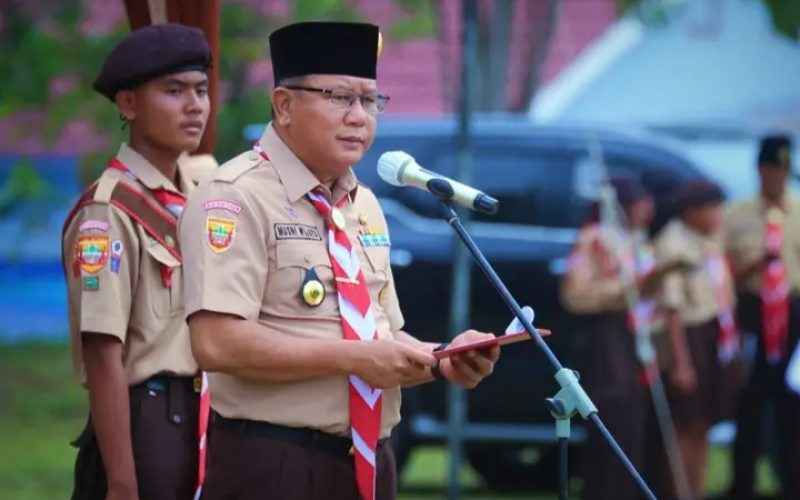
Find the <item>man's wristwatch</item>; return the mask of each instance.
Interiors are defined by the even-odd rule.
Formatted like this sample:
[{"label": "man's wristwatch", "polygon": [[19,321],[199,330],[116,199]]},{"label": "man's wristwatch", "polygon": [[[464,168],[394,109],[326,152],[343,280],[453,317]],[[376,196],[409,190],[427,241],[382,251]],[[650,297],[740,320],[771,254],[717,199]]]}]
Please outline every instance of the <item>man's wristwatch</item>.
[{"label": "man's wristwatch", "polygon": [[[437,360],[436,366],[431,367],[431,372],[435,380],[439,381],[442,380],[446,380],[442,374],[440,368],[441,360]],[[437,352],[445,349],[449,344],[447,343],[442,343],[435,347],[432,352]]]}]

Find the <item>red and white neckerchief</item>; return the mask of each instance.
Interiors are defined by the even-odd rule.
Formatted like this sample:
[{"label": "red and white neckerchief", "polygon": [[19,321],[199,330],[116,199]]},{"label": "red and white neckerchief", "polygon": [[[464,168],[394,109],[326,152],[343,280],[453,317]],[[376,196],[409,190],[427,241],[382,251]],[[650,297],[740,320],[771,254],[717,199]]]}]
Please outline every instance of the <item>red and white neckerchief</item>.
[{"label": "red and white neckerchief", "polygon": [[[656,267],[656,261],[651,249],[644,244],[634,245],[630,251],[623,254],[623,265],[633,266],[634,275],[637,280],[646,277],[655,271]],[[648,331],[652,323],[655,316],[657,305],[657,301],[653,299],[645,299],[640,297],[639,301],[629,313],[629,326],[633,332]]]},{"label": "red and white neckerchief", "polygon": [[[368,288],[355,250],[345,230],[346,222],[340,208],[350,199],[345,195],[334,205],[317,189],[307,194],[308,198],[324,219],[328,228],[328,249],[338,294],[338,300],[343,336],[346,340],[369,341],[377,339],[377,330],[372,313]],[[371,386],[355,375],[349,375],[349,405],[357,487],[363,500],[374,500],[376,479],[376,449],[381,427],[382,391]],[[253,148],[265,161],[270,159],[257,142]]]},{"label": "red and white neckerchief", "polygon": [[[776,258],[767,263],[762,272],[761,280],[762,322],[763,335],[766,358],[770,364],[778,364],[784,356],[787,348],[789,312],[789,292],[788,273],[780,258]],[[783,213],[780,209],[772,207],[767,213],[765,224],[765,245],[767,254],[780,255],[783,242]]]},{"label": "red and white neckerchief", "polygon": [[[204,481],[206,469],[207,441],[207,433],[210,411],[210,393],[208,385],[208,378],[206,372],[201,371],[199,375],[200,395],[198,421],[198,467],[197,484],[194,499],[196,500],[200,498]],[[108,168],[119,171],[135,182],[139,183],[155,197],[159,204],[175,217],[176,221],[180,216],[186,204],[186,197],[179,193],[173,192],[163,188],[153,189],[146,187],[118,158],[112,158],[109,163]],[[165,286],[171,286],[172,268],[162,264],[161,269],[162,280]]]},{"label": "red and white neckerchief", "polygon": [[731,289],[732,285],[732,276],[727,260],[719,252],[711,252],[706,255],[705,262],[705,267],[711,279],[714,289],[718,310],[717,316],[720,330],[717,339],[717,352],[719,361],[726,365],[738,356],[740,349],[740,342],[738,330],[735,320]]}]

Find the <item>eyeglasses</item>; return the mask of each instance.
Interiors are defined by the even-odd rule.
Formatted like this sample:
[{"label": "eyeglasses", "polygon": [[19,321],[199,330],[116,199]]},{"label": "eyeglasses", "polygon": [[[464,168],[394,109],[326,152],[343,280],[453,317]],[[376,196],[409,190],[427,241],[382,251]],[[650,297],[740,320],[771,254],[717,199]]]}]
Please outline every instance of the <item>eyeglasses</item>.
[{"label": "eyeglasses", "polygon": [[302,86],[286,86],[285,88],[293,90],[322,93],[327,95],[329,101],[335,108],[347,111],[351,110],[357,100],[359,100],[364,110],[371,115],[376,115],[382,113],[385,109],[386,105],[391,98],[386,95],[378,94],[360,95],[354,92],[343,89],[326,89]]}]

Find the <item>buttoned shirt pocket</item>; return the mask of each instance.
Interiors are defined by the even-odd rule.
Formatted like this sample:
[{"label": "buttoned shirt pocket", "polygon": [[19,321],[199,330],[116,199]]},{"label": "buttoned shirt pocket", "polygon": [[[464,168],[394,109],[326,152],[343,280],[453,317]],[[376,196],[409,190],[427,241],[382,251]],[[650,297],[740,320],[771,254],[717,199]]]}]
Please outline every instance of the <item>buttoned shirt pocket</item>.
[{"label": "buttoned shirt pocket", "polygon": [[[310,313],[316,316],[338,310],[337,293],[329,254],[324,241],[280,240],[276,242],[276,273],[270,273],[267,300],[271,302],[273,306],[278,306],[284,314],[289,315],[306,316]],[[325,296],[322,302],[316,306],[309,305],[303,298],[303,286],[309,279],[313,279],[312,271],[325,289]]]},{"label": "buttoned shirt pocket", "polygon": [[146,284],[155,315],[159,318],[169,318],[182,311],[182,284],[181,273],[182,269],[181,262],[160,244],[151,242],[146,249],[148,256],[152,261],[147,267],[146,276],[142,277],[147,280]]},{"label": "buttoned shirt pocket", "polygon": [[383,306],[380,299],[380,294],[389,282],[390,251],[390,247],[365,247],[361,246],[362,252],[360,252],[361,268],[367,283],[372,302]]}]

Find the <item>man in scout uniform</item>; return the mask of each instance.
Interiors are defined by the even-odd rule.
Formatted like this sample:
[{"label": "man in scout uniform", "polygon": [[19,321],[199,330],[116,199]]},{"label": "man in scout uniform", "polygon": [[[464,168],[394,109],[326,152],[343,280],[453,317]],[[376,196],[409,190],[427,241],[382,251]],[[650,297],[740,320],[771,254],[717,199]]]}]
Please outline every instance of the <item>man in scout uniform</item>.
[{"label": "man in scout uniform", "polygon": [[756,355],[740,400],[737,415],[737,435],[734,448],[734,468],[732,494],[733,498],[751,498],[753,494],[754,463],[761,450],[760,433],[764,411],[770,404],[774,406],[776,420],[770,427],[776,429],[781,452],[779,476],[783,482],[784,498],[800,498],[800,397],[785,386],[784,375],[790,357],[800,336],[800,232],[800,199],[789,192],[786,185],[791,172],[791,139],[780,134],[762,139],[758,162],[761,191],[757,196],[737,203],[729,208],[726,218],[726,248],[735,276],[740,299],[739,318],[744,330],[756,333],[758,341]]},{"label": "man in scout uniform", "polygon": [[72,356],[79,380],[88,387],[91,418],[78,442],[79,450],[75,470],[74,499],[191,499],[198,474],[198,394],[193,380],[198,368],[191,354],[188,330],[183,316],[181,254],[177,242],[177,221],[193,182],[178,160],[182,154],[199,146],[209,112],[207,71],[210,65],[210,49],[201,31],[176,24],[162,24],[135,31],[122,40],[107,58],[93,88],[115,103],[130,132],[129,145],[123,144],[99,179],[81,196],[64,224],[62,256],[67,280]]},{"label": "man in scout uniform", "polygon": [[[181,219],[180,234],[185,254],[185,299],[193,350],[202,368],[209,370],[214,412],[205,494],[210,498],[265,499],[394,499],[396,484],[394,457],[387,439],[400,417],[400,388],[431,381],[438,375],[465,387],[473,387],[491,372],[499,351],[470,352],[438,362],[432,353],[436,346],[420,342],[401,330],[403,323],[389,263],[390,241],[384,216],[372,191],[357,182],[351,166],[360,160],[374,139],[377,117],[389,99],[378,92],[375,79],[380,36],[376,25],[340,23],[304,23],[286,26],[269,36],[276,86],[272,92],[273,120],[253,149],[229,161],[212,179],[195,190]],[[453,341],[458,345],[492,336],[468,330]]]},{"label": "man in scout uniform", "polygon": [[[655,244],[657,268],[673,269],[665,274],[658,306],[663,313],[666,342],[659,343],[669,351],[664,353],[667,389],[678,442],[693,498],[702,498],[707,454],[707,433],[711,426],[722,418],[730,416],[736,379],[735,374],[739,352],[739,339],[734,320],[734,289],[720,240],[723,193],[717,185],[707,181],[688,181],[678,190],[677,201],[681,218],[670,222],[659,235]],[[659,498],[676,498],[671,484],[654,480],[654,487]],[[665,460],[662,471],[655,475],[662,480],[671,477]]]}]

